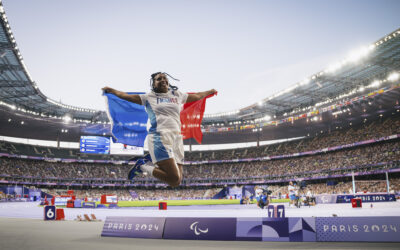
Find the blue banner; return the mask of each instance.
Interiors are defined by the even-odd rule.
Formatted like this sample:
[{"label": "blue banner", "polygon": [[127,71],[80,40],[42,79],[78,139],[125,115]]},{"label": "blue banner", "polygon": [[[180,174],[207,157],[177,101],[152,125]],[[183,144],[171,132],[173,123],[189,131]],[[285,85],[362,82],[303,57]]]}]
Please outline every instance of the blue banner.
[{"label": "blue banner", "polygon": [[328,204],[337,203],[337,195],[335,194],[323,194],[321,195],[317,195],[315,196],[317,205],[318,204]]},{"label": "blue banner", "polygon": [[364,194],[362,195],[337,195],[337,203],[351,203],[351,199],[355,198],[359,198],[363,201],[361,202],[385,202],[396,201],[395,195],[393,194]]},{"label": "blue banner", "polygon": [[179,218],[171,217],[166,219],[166,221],[163,238],[166,239],[175,239],[198,240],[236,240],[236,218]]},{"label": "blue banner", "polygon": [[[104,95],[107,101],[107,112],[109,116],[112,126],[113,141],[116,142],[128,145],[142,147],[144,146],[144,141],[147,135],[147,124],[148,116],[143,105],[139,105],[125,100],[123,100],[114,95],[109,93],[105,93]],[[128,93],[131,94],[144,94],[142,93]]]},{"label": "blue banner", "polygon": [[237,240],[256,241],[290,241],[289,236],[289,227],[288,218],[237,218]]},{"label": "blue banner", "polygon": [[400,217],[316,217],[317,241],[321,241],[323,242],[328,241],[353,242],[357,241],[376,242],[398,242],[400,239]]},{"label": "blue banner", "polygon": [[101,236],[119,237],[142,238],[157,238],[159,239],[163,237],[165,218],[155,217],[120,217],[112,216],[106,218],[103,228]]},{"label": "blue banner", "polygon": [[198,218],[182,217],[117,217],[111,216],[106,218],[101,235],[115,237],[147,238],[170,239],[203,240],[271,241],[311,242],[315,241],[320,242],[332,241],[347,242],[367,241],[368,242],[399,242],[400,238],[400,217],[396,216],[388,217],[305,217],[276,218],[254,217],[248,218],[244,217],[234,218],[202,217]]}]

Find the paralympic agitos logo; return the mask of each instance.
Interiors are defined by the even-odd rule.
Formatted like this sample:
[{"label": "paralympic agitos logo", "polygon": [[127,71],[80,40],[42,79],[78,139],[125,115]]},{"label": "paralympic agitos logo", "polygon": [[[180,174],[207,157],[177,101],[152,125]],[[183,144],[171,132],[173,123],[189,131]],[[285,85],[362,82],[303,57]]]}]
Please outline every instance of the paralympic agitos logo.
[{"label": "paralympic agitos logo", "polygon": [[203,233],[205,234],[208,233],[208,228],[204,229],[201,229],[200,226],[199,228],[197,224],[200,222],[196,221],[190,225],[190,230],[195,231],[193,232],[197,235],[201,235],[199,234]]},{"label": "paralympic agitos logo", "polygon": [[184,217],[180,218],[172,217],[168,217],[166,221],[163,234],[163,238],[168,239],[191,239],[196,240],[200,239],[207,240],[236,240],[236,230],[237,218],[230,218],[200,217]]}]

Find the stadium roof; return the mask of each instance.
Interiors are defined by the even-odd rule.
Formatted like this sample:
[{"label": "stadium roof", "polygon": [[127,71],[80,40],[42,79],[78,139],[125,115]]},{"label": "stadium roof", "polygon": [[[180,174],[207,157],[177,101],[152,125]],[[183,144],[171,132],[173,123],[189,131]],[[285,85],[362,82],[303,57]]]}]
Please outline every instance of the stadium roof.
[{"label": "stadium roof", "polygon": [[[300,81],[291,87],[271,96],[267,96],[268,90],[264,90],[267,97],[262,101],[235,111],[225,113],[206,115],[203,120],[203,126],[214,126],[215,122],[221,126],[229,126],[235,124],[244,124],[250,122],[261,127],[263,122],[271,120],[280,120],[286,117],[295,116],[299,114],[311,112],[318,108],[333,104],[360,94],[365,89],[375,89],[389,86],[396,83],[392,75],[400,73],[400,28],[388,35],[369,45],[356,51],[347,58],[309,77]],[[0,112],[14,118],[29,118],[39,126],[49,128],[48,131],[40,131],[43,135],[47,132],[53,135],[43,136],[47,139],[59,134],[60,128],[65,128],[64,121],[71,121],[70,127],[76,128],[76,135],[81,134],[109,134],[108,118],[105,111],[95,110],[63,104],[46,97],[31,78],[20,53],[0,0]],[[393,92],[385,95],[392,108],[392,101],[398,99],[398,89]],[[21,131],[13,133],[32,138],[41,136],[25,130],[23,135]],[[3,124],[0,120],[1,127],[10,132],[14,130],[12,126]],[[243,140],[248,141],[255,136],[245,136]],[[282,135],[275,135],[281,138],[287,135],[283,129]],[[281,130],[286,127],[280,126]],[[300,134],[294,133],[293,136]],[[268,137],[264,139],[273,139]]]},{"label": "stadium roof", "polygon": [[[349,57],[340,62],[333,64],[328,68],[316,73],[308,78],[304,79],[287,89],[266,98],[260,102],[233,112],[207,115],[204,121],[213,123],[218,122],[225,122],[240,119],[244,120],[270,118],[274,118],[278,119],[282,116],[312,110],[316,105],[318,106],[323,103],[329,103],[337,97],[356,89],[365,88],[375,81],[385,79],[395,72],[399,73],[400,69],[400,29],[399,29],[373,43],[353,52]],[[268,92],[267,88],[261,91]],[[386,82],[387,86],[392,82]],[[379,87],[385,86],[382,83]]]},{"label": "stadium roof", "polygon": [[50,99],[43,94],[31,78],[27,69],[24,63],[23,58],[19,50],[6,16],[2,3],[0,2],[0,90],[0,104],[8,107],[12,109],[33,115],[39,115],[43,117],[55,117],[60,119],[69,117],[79,120],[98,120],[107,121],[107,117],[105,113],[101,111],[66,105]]}]

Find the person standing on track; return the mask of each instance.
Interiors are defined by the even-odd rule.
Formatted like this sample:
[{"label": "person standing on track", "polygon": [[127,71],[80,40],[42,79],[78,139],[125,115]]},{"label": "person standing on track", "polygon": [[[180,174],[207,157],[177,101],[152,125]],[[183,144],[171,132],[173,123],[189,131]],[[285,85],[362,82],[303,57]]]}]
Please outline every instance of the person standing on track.
[{"label": "person standing on track", "polygon": [[289,203],[289,208],[290,206],[291,205],[295,205],[295,201],[296,197],[295,192],[296,188],[294,186],[292,181],[290,181],[289,184],[288,189],[290,202]]},{"label": "person standing on track", "polygon": [[182,167],[184,156],[183,139],[181,132],[180,112],[184,103],[194,102],[206,97],[217,92],[214,88],[207,91],[190,94],[180,92],[178,88],[169,84],[168,77],[172,77],[164,72],[158,72],[151,75],[150,86],[152,90],[148,93],[139,95],[135,94],[131,95],[108,87],[101,88],[104,92],[113,94],[120,98],[139,105],[144,105],[149,116],[151,125],[147,139],[149,154],[138,160],[132,169],[130,170],[128,178],[132,179],[139,173],[144,172],[166,183],[172,187],[179,186],[182,180]]}]

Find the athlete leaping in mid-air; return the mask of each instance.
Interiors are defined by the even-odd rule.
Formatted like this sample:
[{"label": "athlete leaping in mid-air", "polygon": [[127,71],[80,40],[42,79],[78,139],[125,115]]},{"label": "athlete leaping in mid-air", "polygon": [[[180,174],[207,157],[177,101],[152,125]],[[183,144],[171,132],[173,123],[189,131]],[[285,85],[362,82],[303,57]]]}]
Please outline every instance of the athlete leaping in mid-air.
[{"label": "athlete leaping in mid-air", "polygon": [[170,85],[168,79],[169,74],[162,72],[158,72],[151,75],[150,85],[152,90],[148,93],[139,95],[135,94],[131,95],[108,87],[101,88],[104,92],[113,94],[120,98],[140,105],[144,105],[149,116],[151,125],[147,139],[148,147],[150,154],[138,160],[132,169],[130,170],[128,178],[133,179],[138,173],[145,172],[151,175],[173,187],[179,186],[182,180],[182,167],[184,155],[183,140],[181,132],[180,112],[184,103],[197,101],[209,95],[216,93],[215,88],[207,91],[190,94],[180,92],[177,87]]}]

